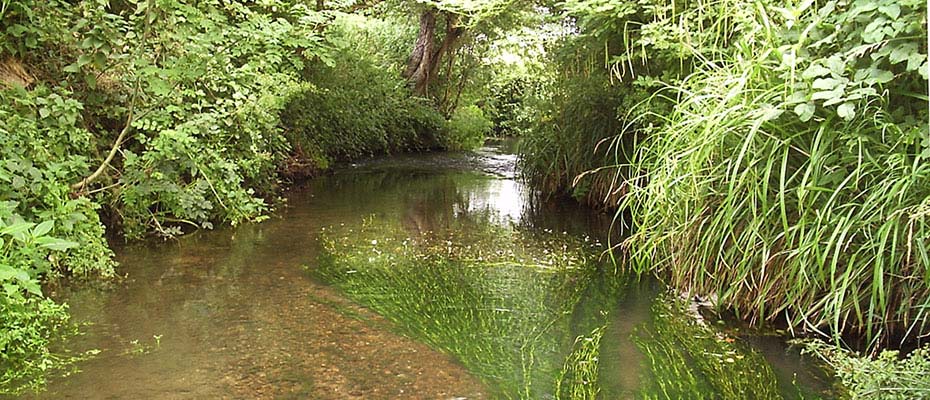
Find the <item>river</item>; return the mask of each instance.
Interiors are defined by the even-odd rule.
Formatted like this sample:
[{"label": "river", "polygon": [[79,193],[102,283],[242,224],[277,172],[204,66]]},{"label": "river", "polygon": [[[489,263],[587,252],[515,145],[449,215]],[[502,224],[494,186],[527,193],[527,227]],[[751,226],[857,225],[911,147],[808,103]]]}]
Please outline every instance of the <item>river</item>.
[{"label": "river", "polygon": [[56,289],[53,296],[66,302],[83,333],[66,344],[74,353],[91,350],[100,353],[76,365],[81,371],[51,379],[48,390],[31,398],[167,399],[190,398],[435,399],[549,398],[707,398],[815,398],[828,396],[829,381],[777,336],[706,318],[705,327],[656,281],[628,276],[602,252],[613,241],[605,236],[611,218],[565,201],[543,201],[517,178],[512,142],[499,142],[472,153],[441,153],[384,157],[346,166],[288,192],[285,205],[264,222],[197,232],[170,241],[153,240],[117,248],[121,279],[102,287],[79,283]]}]

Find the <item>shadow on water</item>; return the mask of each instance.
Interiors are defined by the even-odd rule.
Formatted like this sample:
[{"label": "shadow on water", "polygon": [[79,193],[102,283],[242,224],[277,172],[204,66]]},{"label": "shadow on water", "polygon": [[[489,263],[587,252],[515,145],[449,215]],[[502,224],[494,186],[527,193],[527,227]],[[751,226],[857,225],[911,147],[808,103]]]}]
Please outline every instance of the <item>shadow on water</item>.
[{"label": "shadow on water", "polygon": [[292,192],[284,209],[264,223],[197,233],[174,241],[130,246],[118,250],[122,272],[129,277],[106,290],[77,285],[60,289],[56,296],[70,304],[74,319],[85,323],[85,335],[69,343],[74,350],[99,349],[101,355],[80,364],[81,372],[51,381],[48,391],[33,397],[50,398],[317,398],[321,399],[586,398],[813,398],[823,390],[814,371],[783,345],[731,336],[718,327],[699,325],[657,282],[626,275],[602,256],[609,217],[566,203],[540,201],[517,178],[510,141],[475,152],[396,156],[351,165]]}]

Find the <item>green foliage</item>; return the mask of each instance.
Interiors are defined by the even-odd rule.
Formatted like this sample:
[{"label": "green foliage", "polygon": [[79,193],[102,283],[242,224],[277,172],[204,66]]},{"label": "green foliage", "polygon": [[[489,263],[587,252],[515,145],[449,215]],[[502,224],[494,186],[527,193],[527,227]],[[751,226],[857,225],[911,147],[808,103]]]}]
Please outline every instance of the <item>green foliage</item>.
[{"label": "green foliage", "polygon": [[[561,3],[556,10],[570,20],[569,28],[549,33],[549,40],[545,47],[549,60],[548,68],[531,76],[541,75],[544,84],[524,96],[524,107],[536,109],[535,114],[521,119],[534,121],[524,128],[523,169],[528,179],[547,193],[566,194],[595,207],[615,207],[623,193],[618,184],[630,173],[615,165],[625,162],[633,143],[650,127],[661,123],[650,111],[660,113],[669,106],[657,100],[646,107],[643,103],[662,86],[659,79],[674,81],[688,68],[689,62],[677,51],[672,51],[655,40],[651,28],[668,12],[671,5],[654,1],[631,2],[608,0],[573,0]],[[651,53],[648,63],[637,54],[648,49]]]},{"label": "green foliage", "polygon": [[[787,317],[795,332],[828,330],[834,337],[849,331],[878,343],[892,334],[913,338],[928,328],[930,296],[927,208],[930,197],[930,170],[924,160],[927,112],[926,99],[903,102],[895,94],[926,92],[926,83],[917,70],[902,69],[879,82],[871,75],[854,72],[884,65],[883,47],[925,43],[926,36],[912,36],[913,30],[887,31],[893,40],[875,44],[860,33],[857,42],[836,43],[849,48],[836,71],[822,72],[817,67],[836,54],[836,47],[807,45],[822,28],[846,24],[861,11],[856,4],[842,5],[829,2],[821,10],[798,8],[782,12],[798,20],[776,18],[765,8],[755,8],[754,17],[733,28],[743,36],[731,38],[737,45],[731,53],[696,67],[696,72],[669,90],[678,103],[662,125],[639,144],[634,165],[644,178],[625,181],[630,193],[622,205],[631,211],[638,229],[627,242],[639,261],[639,270],[655,270],[675,285],[718,295],[722,306],[735,308],[743,317],[761,320]],[[829,89],[823,84],[824,74],[847,74],[857,79]],[[905,27],[925,19],[926,8],[899,15]],[[883,88],[885,94],[856,98],[856,92],[874,86]],[[816,103],[816,110],[799,112],[798,102],[808,97]],[[823,90],[842,92],[835,100],[822,96]],[[751,5],[729,4],[740,9]],[[794,51],[805,47],[809,54]]]},{"label": "green foliage", "polygon": [[537,123],[530,127],[522,143],[521,169],[532,184],[547,193],[564,193],[593,205],[599,205],[616,201],[616,195],[612,193],[618,178],[616,171],[606,170],[588,174],[579,184],[575,185],[575,178],[584,173],[612,163],[618,157],[622,158],[622,153],[609,146],[608,140],[622,128],[621,122],[616,118],[617,111],[624,105],[629,106],[634,95],[641,97],[643,92],[628,93],[632,96],[625,99],[604,73],[581,77],[561,77],[547,91],[551,100],[537,104],[540,115],[536,116]]},{"label": "green foliage", "polygon": [[863,356],[843,350],[819,341],[805,341],[805,351],[816,355],[830,365],[840,379],[848,397],[852,399],[864,399],[885,400],[926,399],[930,398],[930,359],[930,347],[926,346],[913,351],[906,356],[902,356],[898,351],[884,350],[875,357]]},{"label": "green foliage", "polygon": [[295,95],[282,114],[282,122],[297,157],[311,161],[311,168],[324,169],[334,161],[344,161],[377,154],[429,149],[437,147],[443,124],[442,116],[423,101],[409,96],[399,77],[369,64],[367,59],[354,59],[350,56],[345,59],[339,58],[339,68],[323,68],[320,73],[311,77],[316,87],[308,88]]},{"label": "green foliage", "polygon": [[179,224],[209,228],[215,222],[238,223],[259,218],[269,209],[263,196],[272,195],[277,185],[276,170],[290,149],[279,128],[279,115],[294,93],[307,88],[297,80],[313,56],[322,53],[323,44],[317,28],[324,19],[301,4],[269,4],[267,9],[247,7],[239,4],[190,6],[168,1],[155,10],[141,6],[136,10],[154,25],[138,28],[140,37],[155,31],[149,39],[152,50],[164,49],[160,60],[141,57],[133,61],[137,73],[124,77],[128,89],[134,82],[142,92],[139,116],[132,121],[138,146],[127,151],[120,178],[123,228],[128,236],[138,236],[150,230],[167,235],[180,232]]},{"label": "green foliage", "polygon": [[28,389],[38,389],[44,384],[45,372],[66,366],[74,360],[53,353],[49,347],[53,338],[65,333],[69,330],[67,307],[44,297],[39,282],[42,276],[49,273],[58,261],[57,257],[63,252],[78,247],[77,243],[49,236],[56,224],[50,220],[37,224],[25,221],[20,215],[14,214],[17,204],[11,201],[0,202],[0,322],[4,328],[0,333],[0,394],[18,393]]},{"label": "green foliage", "polygon": [[81,246],[68,249],[55,260],[53,268],[43,271],[52,274],[70,273],[81,276],[96,275],[112,275],[112,253],[103,237],[104,229],[97,214],[97,205],[85,198],[71,199],[68,185],[79,178],[87,169],[86,149],[90,146],[91,133],[82,127],[81,103],[70,98],[67,91],[56,92],[42,86],[31,91],[11,90],[0,92],[0,141],[4,144],[0,151],[0,199],[12,205],[0,217],[30,220],[55,221],[53,235],[81,244]]},{"label": "green foliage", "polygon": [[[527,130],[523,158],[525,173],[545,192],[569,192],[592,203],[618,207],[633,218],[633,234],[622,246],[633,253],[636,271],[656,273],[674,286],[719,295],[721,305],[752,321],[787,318],[794,333],[815,332],[834,337],[848,332],[867,339],[872,346],[890,345],[890,338],[913,340],[927,332],[930,320],[930,233],[927,222],[930,193],[928,106],[927,11],[925,2],[872,0],[783,2],[730,0],[718,2],[628,2],[609,0],[571,0],[560,4],[576,31],[548,48],[558,73],[541,95],[523,102],[537,109],[540,123]],[[598,102],[605,104],[601,113],[590,113]]]},{"label": "green foliage", "polygon": [[100,164],[119,135],[128,131],[128,138],[116,144],[121,151],[98,180],[106,190],[91,200],[110,206],[107,210],[127,237],[138,237],[153,231],[166,236],[182,232],[181,226],[210,227],[215,222],[237,223],[258,218],[268,209],[265,199],[277,188],[277,167],[288,154],[287,142],[280,133],[278,114],[293,93],[307,86],[298,81],[308,62],[325,51],[318,27],[325,21],[322,15],[299,3],[267,2],[260,5],[208,2],[193,6],[174,1],[135,1],[111,7],[105,3],[81,2],[76,6],[55,1],[36,6],[28,1],[14,1],[2,17],[10,28],[5,33],[15,44],[25,37],[26,47],[9,47],[6,51],[58,83],[56,103],[38,103],[41,118],[55,118],[62,107],[72,107],[56,120],[72,129],[61,129],[48,143],[71,145],[58,151],[70,170],[59,175],[64,184],[77,182]]},{"label": "green foliage", "polygon": [[447,122],[445,128],[446,133],[443,137],[443,147],[450,149],[473,149],[481,146],[484,142],[486,137],[491,131],[493,123],[486,118],[482,110],[478,107],[474,105],[457,108],[452,116]]}]

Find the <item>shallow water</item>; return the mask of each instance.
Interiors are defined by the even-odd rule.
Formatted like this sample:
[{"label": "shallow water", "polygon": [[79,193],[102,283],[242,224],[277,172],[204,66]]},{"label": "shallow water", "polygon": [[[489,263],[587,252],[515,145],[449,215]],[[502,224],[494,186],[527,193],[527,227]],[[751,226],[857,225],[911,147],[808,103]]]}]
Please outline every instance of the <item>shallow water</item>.
[{"label": "shallow water", "polygon": [[[287,206],[263,223],[199,232],[175,240],[127,246],[117,251],[125,279],[107,288],[77,286],[58,289],[54,295],[69,304],[75,321],[86,323],[84,334],[68,343],[74,352],[97,348],[101,354],[78,365],[80,372],[53,380],[40,398],[218,398],[413,399],[556,398],[575,380],[596,388],[600,398],[781,398],[813,398],[829,384],[778,339],[733,335],[718,327],[702,328],[675,306],[658,283],[615,274],[612,265],[586,246],[602,238],[610,219],[566,202],[541,201],[517,179],[507,142],[471,153],[394,156],[351,165],[289,193]],[[393,238],[431,244],[448,239],[450,249],[467,242],[486,252],[518,251],[501,257],[531,257],[560,243],[585,249],[568,248],[566,252],[587,254],[584,280],[570,272],[528,269],[509,261],[505,267],[483,268],[483,263],[458,262],[408,270],[364,275],[368,280],[348,279],[374,270],[378,263],[345,258],[372,242],[377,252]],[[596,380],[590,380],[568,359],[580,349],[574,338],[587,336],[602,327],[596,360]],[[321,244],[321,237],[343,238],[339,252],[327,252]],[[351,269],[326,268],[350,263]]]}]

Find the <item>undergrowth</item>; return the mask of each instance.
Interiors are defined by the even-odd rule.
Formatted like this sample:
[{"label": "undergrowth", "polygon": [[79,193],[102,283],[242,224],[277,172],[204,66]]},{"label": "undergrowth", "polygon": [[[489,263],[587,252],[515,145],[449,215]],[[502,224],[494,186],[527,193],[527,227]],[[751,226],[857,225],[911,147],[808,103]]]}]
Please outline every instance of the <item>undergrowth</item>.
[{"label": "undergrowth", "polygon": [[804,351],[821,359],[837,374],[845,396],[854,399],[895,400],[916,399],[930,399],[930,346],[925,346],[909,353],[905,356],[894,350],[885,350],[874,356],[862,355],[835,347],[820,341],[803,341]]},{"label": "undergrowth", "polygon": [[[0,310],[4,378],[0,382],[0,390],[9,391],[41,387],[44,372],[57,362],[48,342],[67,320],[66,308],[55,304],[36,289],[40,283],[64,275],[87,280],[113,277],[115,264],[107,240],[131,240],[149,237],[171,238],[196,230],[264,220],[296,168],[311,174],[333,162],[377,153],[451,147],[472,147],[481,133],[459,124],[448,130],[446,121],[433,105],[412,97],[403,79],[380,64],[381,49],[340,47],[350,31],[336,9],[324,12],[300,1],[227,2],[209,1],[193,3],[173,0],[77,1],[3,0],[0,5],[0,224],[5,236],[9,227],[31,222],[48,231],[34,234],[41,240],[57,239],[55,253],[37,255],[18,237],[0,243],[4,252],[0,265],[6,298]],[[406,41],[414,32],[398,28],[397,33]]]}]

